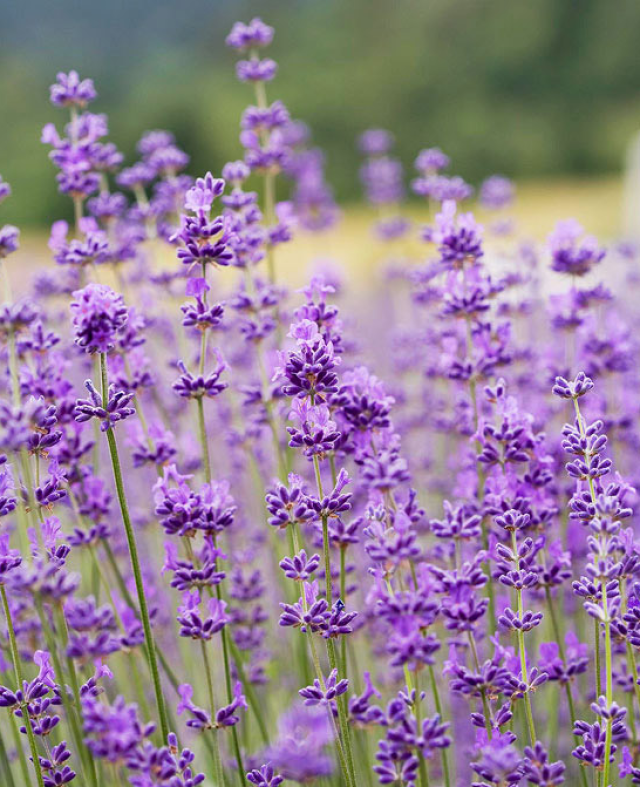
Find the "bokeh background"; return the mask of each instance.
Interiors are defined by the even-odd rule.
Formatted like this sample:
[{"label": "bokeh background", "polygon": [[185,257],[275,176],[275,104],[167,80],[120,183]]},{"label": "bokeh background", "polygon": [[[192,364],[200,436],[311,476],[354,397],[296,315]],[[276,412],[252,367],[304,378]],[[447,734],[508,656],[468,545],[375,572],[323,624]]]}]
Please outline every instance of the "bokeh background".
[{"label": "bokeh background", "polygon": [[234,57],[223,44],[232,21],[260,15],[277,29],[271,53],[281,66],[269,97],[283,99],[293,116],[305,120],[312,128],[315,142],[327,152],[327,174],[339,200],[355,206],[361,198],[354,138],[368,126],[382,126],[396,133],[398,154],[409,171],[418,149],[437,144],[453,157],[452,171],[475,183],[494,171],[516,178],[528,203],[522,212],[530,217],[541,211],[540,226],[560,212],[585,219],[593,231],[615,233],[623,211],[622,179],[628,147],[640,127],[640,3],[634,0],[436,0],[105,0],[3,0],[0,4],[0,172],[13,186],[14,197],[3,206],[3,220],[36,229],[69,212],[68,200],[57,196],[53,169],[38,138],[44,122],[64,119],[48,102],[48,87],[56,71],[74,69],[94,79],[101,99],[93,106],[110,117],[111,137],[132,161],[135,143],[143,129],[169,127],[192,157],[191,173],[215,170],[240,153],[237,138],[240,112],[251,99],[250,89],[235,82]]}]

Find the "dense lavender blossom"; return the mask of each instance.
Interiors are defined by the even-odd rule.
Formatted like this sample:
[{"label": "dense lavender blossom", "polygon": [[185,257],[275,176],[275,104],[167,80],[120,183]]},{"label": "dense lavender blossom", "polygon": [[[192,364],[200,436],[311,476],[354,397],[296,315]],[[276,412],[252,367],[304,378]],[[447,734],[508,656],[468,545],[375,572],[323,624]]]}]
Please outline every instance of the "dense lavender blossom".
[{"label": "dense lavender blossom", "polygon": [[[0,783],[13,784],[161,787],[309,784],[346,787],[377,783],[402,787],[609,785],[640,782],[637,734],[640,717],[640,540],[636,534],[638,429],[636,284],[628,278],[628,299],[613,275],[597,282],[605,249],[574,220],[559,222],[544,244],[523,244],[514,234],[487,231],[462,203],[474,193],[436,146],[417,152],[412,190],[423,198],[424,228],[410,241],[403,172],[391,132],[372,127],[358,138],[361,182],[375,218],[375,248],[388,260],[381,290],[356,299],[331,261],[320,261],[303,288],[288,292],[280,253],[300,233],[321,233],[339,218],[321,151],[313,147],[311,130],[280,101],[266,98],[278,65],[261,52],[273,42],[275,30],[257,18],[234,26],[225,43],[241,57],[235,72],[254,102],[238,118],[238,156],[218,173],[186,175],[189,157],[168,130],[146,131],[127,167],[108,135],[107,117],[86,110],[98,98],[92,80],[61,72],[51,89],[50,100],[67,122],[42,130],[61,190],[73,203],[74,223],[51,217],[51,274],[39,274],[26,298],[13,302],[9,286],[20,257],[18,228],[0,228],[2,266],[0,424]],[[512,182],[493,174],[479,186],[479,203],[502,218],[516,195]],[[540,277],[542,264],[568,287],[546,298]],[[606,264],[629,256],[612,245]],[[0,178],[0,204],[12,192]],[[293,254],[303,265],[304,243]]]}]

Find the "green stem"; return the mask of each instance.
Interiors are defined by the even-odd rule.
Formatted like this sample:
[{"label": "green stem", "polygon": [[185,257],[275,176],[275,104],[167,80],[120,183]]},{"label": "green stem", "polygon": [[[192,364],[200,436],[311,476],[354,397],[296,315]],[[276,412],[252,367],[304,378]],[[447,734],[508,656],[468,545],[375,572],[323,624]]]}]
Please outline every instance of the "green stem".
[{"label": "green stem", "polygon": [[204,412],[204,406],[203,397],[201,396],[196,399],[198,418],[198,424],[199,436],[202,448],[203,456],[204,471],[207,483],[210,483],[212,477],[211,470],[210,457],[207,438],[206,435],[206,426]]},{"label": "green stem", "polygon": [[[605,618],[605,663],[606,685],[606,697],[607,707],[610,708],[613,702],[612,659],[612,649],[611,630],[609,618],[606,580],[604,577],[601,582],[603,610]],[[607,722],[605,745],[604,775],[603,782],[606,787],[609,785],[610,762],[610,758],[612,742],[612,729],[613,719],[609,718]]]},{"label": "green stem", "polygon": [[[210,484],[212,477],[204,410],[203,397],[196,398],[198,414],[198,424],[199,438],[203,456],[205,477],[206,483]],[[226,626],[221,629],[221,638],[223,657],[226,692],[228,704],[233,702],[233,689],[231,679],[228,638],[228,632]],[[244,779],[245,771],[240,747],[237,728],[235,724],[231,729],[231,734],[234,753],[238,769],[238,777],[242,785]],[[215,590],[216,596],[219,602],[223,599],[221,586],[217,584]],[[203,354],[205,349],[205,344],[203,338]]]},{"label": "green stem", "polygon": [[0,733],[0,766],[2,767],[2,771],[5,778],[7,787],[15,787],[15,783],[7,750],[5,745],[3,736]]},{"label": "green stem", "polygon": [[243,685],[243,689],[247,693],[250,704],[255,716],[262,739],[265,746],[269,745],[270,739],[267,726],[262,711],[260,703],[255,691],[254,687],[245,675],[241,654],[232,637],[230,637],[229,642],[230,650],[234,660],[239,677]]},{"label": "green stem", "polygon": [[[523,682],[527,685],[524,696],[527,723],[531,747],[534,746],[537,741],[528,686],[528,675],[526,661],[526,654],[524,640],[524,634],[522,630],[518,628],[517,635],[521,669]],[[524,611],[522,597],[522,590],[518,587],[516,591],[518,615],[521,621],[524,615]],[[512,529],[511,534],[512,550],[515,557],[518,553],[517,548],[517,540],[516,531]],[[515,568],[519,568],[518,564]]]},{"label": "green stem", "polygon": [[[144,586],[135,536],[128,509],[114,429],[112,427],[106,430],[116,490],[128,544],[130,557],[138,598],[139,608],[144,631],[148,657],[154,688],[163,741],[166,742],[169,732],[169,728],[156,655],[156,649],[152,633]],[[100,353],[100,359],[103,407],[106,409],[108,401],[108,376],[106,354]]]},{"label": "green stem", "polygon": [[[346,544],[340,544],[340,598],[346,605],[346,551],[347,549]],[[341,642],[341,667],[344,678],[348,678],[347,649],[347,637],[342,635]]]},{"label": "green stem", "polygon": [[[16,684],[16,689],[22,689],[23,683],[23,678],[21,672],[21,663],[11,614],[5,587],[4,584],[0,584],[0,594],[7,624],[10,646]],[[28,740],[34,767],[39,787],[44,787],[44,783],[34,734],[28,710],[27,703],[21,703],[22,716],[27,733]]]},{"label": "green stem", "polygon": [[[566,659],[562,634],[560,624],[557,615],[550,588],[545,585],[545,595],[549,611],[555,638],[558,645],[560,657],[565,665]],[[568,680],[564,685],[571,722],[573,729],[576,719],[576,714],[571,684]],[[587,787],[587,776],[584,768],[580,766],[579,770],[583,787]],[[581,735],[576,735],[577,740],[581,739]]]},{"label": "green stem", "polygon": [[[88,750],[82,736],[79,715],[81,711],[81,704],[80,689],[74,662],[68,655],[66,661],[75,705],[70,714],[70,719],[72,720],[78,749],[89,775],[90,782],[95,787],[97,783],[97,775],[94,758]],[[61,603],[59,601],[54,608],[54,613],[57,626],[62,637],[62,650],[66,653],[68,645],[68,630]],[[52,655],[56,653],[55,642],[51,642]]]},{"label": "green stem", "polygon": [[[225,625],[221,631],[221,636],[223,656],[227,700],[230,704],[233,700],[233,688],[231,682],[231,674],[228,641],[229,640],[227,628]],[[238,769],[238,777],[241,784],[244,784],[245,771],[240,748],[237,729],[237,724],[231,727],[231,734],[234,753]],[[223,599],[220,585],[216,585],[216,594],[219,601]]]},{"label": "green stem", "polygon": [[[349,771],[354,784],[357,784],[354,763],[351,739],[346,702],[346,698],[343,694],[336,702],[342,737]],[[322,524],[323,546],[326,593],[326,599],[330,609],[333,605],[332,577],[330,548],[328,529],[328,518],[325,514],[321,516]],[[319,499],[322,500],[324,496],[318,456],[314,454],[313,462]],[[332,670],[338,668],[334,641],[330,638],[326,642],[330,664]]]},{"label": "green stem", "polygon": [[[483,708],[483,713],[485,721],[485,726],[489,740],[491,740],[493,730],[490,709],[486,693],[486,689],[484,687],[480,690]],[[472,632],[468,630],[468,639],[476,670],[479,674],[480,668],[479,658]]]},{"label": "green stem", "polygon": [[[334,715],[330,707],[328,707],[328,715],[334,731],[336,749],[342,770],[348,787],[357,787],[357,783],[353,777],[345,754],[345,750],[343,745],[344,737],[336,727]],[[326,686],[312,632],[310,628],[308,630],[308,636],[313,663],[317,678],[320,684],[322,691],[326,693]]]},{"label": "green stem", "polygon": [[[428,667],[430,679],[436,710],[443,720],[443,711],[438,689],[437,682],[433,665],[430,664]],[[450,779],[447,749],[443,748],[441,751],[441,756],[445,787],[450,787]]]},{"label": "green stem", "polygon": [[[201,639],[201,650],[206,678],[212,718],[215,716],[216,708],[211,667],[206,647],[206,642]],[[224,783],[224,774],[220,755],[218,735],[218,730],[213,728],[213,741],[212,750],[216,783],[221,787]]]},{"label": "green stem", "polygon": [[[421,733],[422,722],[421,719],[421,695],[418,670],[414,672],[415,697],[414,704],[417,731],[419,736]],[[429,782],[426,764],[422,749],[418,749],[418,755],[420,783],[423,787],[428,787]]]}]

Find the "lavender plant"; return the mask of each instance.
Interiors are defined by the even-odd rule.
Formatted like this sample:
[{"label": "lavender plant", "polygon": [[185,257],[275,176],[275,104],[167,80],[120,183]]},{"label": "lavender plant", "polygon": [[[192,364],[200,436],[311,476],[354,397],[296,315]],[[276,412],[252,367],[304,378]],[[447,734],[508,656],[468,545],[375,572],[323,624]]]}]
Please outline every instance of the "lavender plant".
[{"label": "lavender plant", "polygon": [[[360,177],[375,214],[374,229],[384,282],[366,303],[348,291],[339,268],[319,264],[303,289],[290,293],[278,268],[277,247],[301,233],[321,237],[340,217],[308,128],[265,94],[278,66],[260,53],[274,38],[273,28],[256,19],[234,25],[226,43],[244,58],[236,64],[239,81],[253,83],[255,102],[240,119],[239,156],[219,174],[185,175],[190,160],[169,131],[147,131],[138,144],[139,161],[127,162],[108,138],[107,118],[87,109],[98,98],[93,83],[74,72],[57,75],[50,102],[69,113],[62,131],[48,123],[43,132],[61,192],[72,199],[74,221],[53,220],[49,244],[54,262],[26,284],[17,266],[20,232],[9,224],[0,229],[2,275],[0,409],[0,773],[8,787],[256,785],[479,787],[640,784],[638,649],[640,645],[640,547],[636,538],[638,419],[637,369],[635,252],[628,246],[605,249],[573,220],[560,222],[543,245],[525,240],[509,216],[515,186],[503,176],[491,175],[478,190],[486,226],[463,206],[474,194],[438,147],[418,152],[411,189],[426,202],[421,228],[404,205],[404,175],[389,132],[372,128],[360,136]],[[12,283],[29,293],[15,300]],[[11,194],[0,179],[0,202]],[[606,285],[597,280],[605,259]]]}]

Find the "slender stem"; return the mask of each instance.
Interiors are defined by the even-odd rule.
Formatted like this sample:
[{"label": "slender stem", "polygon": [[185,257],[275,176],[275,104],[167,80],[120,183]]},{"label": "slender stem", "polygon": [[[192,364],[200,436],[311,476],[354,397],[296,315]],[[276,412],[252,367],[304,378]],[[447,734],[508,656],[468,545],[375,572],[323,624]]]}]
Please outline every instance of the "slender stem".
[{"label": "slender stem", "polygon": [[0,763],[7,787],[16,787],[10,762],[3,736],[0,733]]},{"label": "slender stem", "polygon": [[[198,397],[196,401],[198,408],[198,424],[199,438],[203,455],[205,477],[206,483],[211,483],[212,477],[205,418],[204,413],[203,397]],[[227,628],[223,627],[221,631],[221,638],[227,701],[233,703],[233,689],[231,679],[231,674]],[[232,725],[231,734],[234,753],[238,769],[238,778],[242,784],[245,772],[236,725]],[[223,600],[222,587],[218,584],[215,589],[216,596],[219,602]],[[203,338],[203,354],[206,347]]]},{"label": "slender stem", "polygon": [[[414,708],[415,712],[417,733],[419,737],[422,731],[421,708],[421,695],[418,670],[415,670],[414,674],[415,688]],[[425,759],[423,751],[419,747],[418,752],[418,756],[420,783],[423,787],[428,787],[429,782]]]},{"label": "slender stem", "polygon": [[[342,602],[346,604],[346,553],[347,549],[346,544],[340,544],[340,597]],[[347,649],[347,640],[346,636],[342,636],[341,641],[341,668],[344,678],[348,678]]]},{"label": "slender stem", "polygon": [[[147,647],[147,652],[154,688],[163,741],[165,742],[169,734],[169,728],[157,660],[156,649],[152,632],[135,535],[131,521],[126,497],[114,429],[109,427],[106,431],[111,459],[115,485],[128,544],[130,559],[137,591],[138,601]],[[106,354],[101,353],[100,358],[103,408],[107,409],[108,397],[108,376]]]},{"label": "slender stem", "polygon": [[[351,778],[357,784],[353,755],[345,695],[337,699],[339,722]],[[328,518],[324,513],[321,517],[322,523],[323,547],[326,591],[326,599],[330,609],[333,605],[332,574],[328,527]],[[318,456],[314,454],[313,461],[318,494],[321,501],[324,497],[322,481]],[[332,669],[338,668],[334,641],[330,638],[326,642],[330,664]]]},{"label": "slender stem", "polygon": [[[10,609],[4,584],[0,584],[0,594],[7,624],[10,646],[16,684],[16,689],[21,689],[23,685],[23,678],[21,672],[21,663]],[[35,771],[39,787],[44,787],[44,783],[34,734],[28,710],[27,703],[23,701],[21,704],[22,716],[26,730]]]},{"label": "slender stem", "polygon": [[[353,777],[347,762],[343,745],[343,737],[340,732],[336,727],[334,715],[330,707],[328,707],[328,713],[334,732],[336,748],[338,756],[348,787],[357,787],[357,783]],[[320,684],[322,691],[326,693],[326,686],[313,636],[313,633],[309,627],[308,632],[308,636],[313,663],[317,678]]]},{"label": "slender stem", "polygon": [[[560,657],[566,666],[566,659],[562,634],[553,599],[549,586],[545,586],[545,595],[551,618],[552,626],[559,651]],[[568,680],[564,685],[570,717],[573,729],[576,719],[576,715],[571,684]],[[587,787],[587,778],[585,768],[580,767],[579,770],[583,787]],[[579,734],[575,736],[578,740],[582,738]]]},{"label": "slender stem", "polygon": [[[443,718],[443,711],[439,693],[434,669],[432,663],[428,667],[434,701],[437,713]],[[450,787],[450,779],[447,748],[443,748],[441,751],[441,756],[445,787]]]},{"label": "slender stem", "polygon": [[233,657],[238,675],[243,685],[243,690],[247,693],[250,704],[255,716],[262,739],[265,746],[269,745],[270,739],[268,729],[262,711],[261,705],[255,692],[254,687],[245,675],[241,654],[232,637],[229,637],[229,644],[230,650]]},{"label": "slender stem", "polygon": [[[109,542],[105,540],[103,544],[108,563],[111,567],[116,583],[121,594],[126,603],[135,613],[140,615],[126,585]],[[156,645],[156,655],[170,683],[178,695],[179,681],[172,669],[161,649]]]},{"label": "slender stem", "polygon": [[[485,726],[489,740],[492,740],[493,731],[490,708],[486,694],[486,690],[483,686],[480,691],[483,707],[483,713],[485,721]],[[480,669],[478,654],[472,632],[468,630],[468,639],[477,673]]]},{"label": "slender stem", "polygon": [[198,426],[200,441],[202,446],[204,470],[207,481],[209,484],[212,476],[211,471],[210,457],[206,433],[206,426],[204,414],[204,408],[203,397],[196,398],[198,418]]},{"label": "slender stem", "polygon": [[[474,432],[477,436],[480,423],[480,417],[477,392],[477,383],[473,374],[469,379],[469,397],[472,405]],[[495,601],[494,584],[491,580],[491,574],[490,563],[488,563],[488,574],[489,580],[486,585],[489,604],[488,613],[490,622],[495,620]],[[467,315],[465,319],[466,327],[466,346],[468,359],[473,359],[473,334],[471,317]],[[477,498],[481,508],[484,496],[485,479],[482,467],[477,466],[478,485]],[[483,549],[488,552],[489,542],[486,518],[482,517],[481,522]],[[476,436],[475,444],[477,456],[481,451],[481,445]]]},{"label": "slender stem", "polygon": [[[611,628],[609,622],[608,603],[606,583],[606,579],[602,578],[602,596],[603,610],[605,618],[605,663],[606,685],[606,699],[607,707],[610,708],[613,702],[612,659],[612,651]],[[605,744],[605,754],[603,783],[608,787],[609,783],[610,763],[610,757],[612,742],[612,731],[613,719],[610,717],[607,721]]]},{"label": "slender stem", "polygon": [[[613,693],[611,623],[608,610],[607,581],[606,577],[601,576],[602,607],[604,619],[605,639],[605,665],[606,699],[607,707],[611,707],[613,700]],[[603,782],[604,787],[609,787],[610,760],[612,741],[612,732],[613,718],[609,718],[607,722],[605,744]],[[599,621],[594,620],[597,694],[601,697],[601,679]],[[581,413],[577,398],[573,398],[573,403],[579,430],[582,437],[586,437],[586,427],[584,419]],[[592,503],[597,507],[593,478],[589,475],[588,482],[590,495]],[[600,554],[606,554],[606,535],[599,533]],[[585,452],[585,460],[589,458]],[[595,561],[598,556],[594,556]]]},{"label": "slender stem", "polygon": [[[210,707],[212,718],[215,714],[216,704],[215,700],[211,667],[206,647],[206,642],[201,639],[201,650],[206,677]],[[220,755],[218,733],[217,729],[213,729],[213,740],[212,751],[214,763],[215,778],[218,785],[222,786],[224,783],[224,774]]]},{"label": "slender stem", "polygon": [[[526,661],[526,654],[524,640],[524,634],[522,629],[517,629],[517,635],[522,676],[523,681],[527,686],[524,693],[524,697],[527,723],[531,746],[534,746],[537,741],[532,711],[528,682],[528,677]],[[523,619],[524,613],[521,588],[517,588],[516,591],[518,616],[521,621]],[[512,529],[511,533],[512,549],[514,556],[517,556],[517,540],[516,531]],[[515,566],[519,569],[519,564]]]}]

